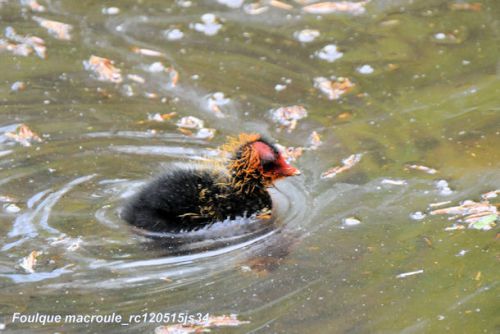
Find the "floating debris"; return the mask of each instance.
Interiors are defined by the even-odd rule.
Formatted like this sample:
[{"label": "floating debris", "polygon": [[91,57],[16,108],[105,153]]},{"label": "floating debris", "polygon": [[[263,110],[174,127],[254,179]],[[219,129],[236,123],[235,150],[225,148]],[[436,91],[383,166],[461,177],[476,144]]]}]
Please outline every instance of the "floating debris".
[{"label": "floating debris", "polygon": [[[176,124],[179,130],[185,135],[193,137],[200,139],[205,139],[209,140],[213,138],[215,134],[216,130],[211,128],[204,128],[204,121],[196,117],[192,116],[187,116],[181,118]],[[196,129],[198,131],[192,131]]]},{"label": "floating debris", "polygon": [[468,253],[470,251],[468,250],[463,249],[459,251],[455,256],[460,257],[461,257]]},{"label": "floating debris", "polygon": [[217,117],[221,118],[225,117],[220,107],[226,105],[230,103],[230,99],[225,97],[224,93],[222,92],[215,92],[207,97],[207,105],[208,109],[214,113]]},{"label": "floating debris", "polygon": [[411,165],[406,165],[405,169],[409,169],[422,171],[428,174],[436,174],[437,172],[437,170],[426,166],[413,164]]},{"label": "floating debris", "polygon": [[12,140],[22,145],[22,146],[29,147],[31,146],[33,142],[42,142],[41,138],[35,133],[26,125],[25,124],[21,124],[12,132],[7,132],[3,135],[11,140]]},{"label": "floating debris", "polygon": [[335,2],[324,2],[308,5],[303,7],[302,10],[307,13],[314,14],[323,14],[342,13],[346,13],[354,15],[359,15],[364,14],[366,10],[365,6],[371,1],[367,0],[366,1],[356,2],[345,1]]},{"label": "floating debris", "polygon": [[160,62],[155,62],[153,63],[147,67],[147,71],[151,73],[156,73],[163,72],[167,71],[167,68]]},{"label": "floating debris", "polygon": [[315,56],[319,58],[320,59],[325,60],[329,62],[333,62],[339,59],[343,56],[342,52],[338,51],[337,46],[334,44],[330,44],[325,46],[321,49],[315,52]]},{"label": "floating debris", "polygon": [[289,133],[296,128],[298,120],[307,117],[308,114],[306,108],[300,105],[294,105],[292,106],[282,107],[270,110],[271,116],[273,121],[277,123],[282,127],[286,128]]},{"label": "floating debris", "polygon": [[185,116],[187,117],[183,117],[175,124],[179,127],[189,129],[200,129],[204,127],[204,121],[196,117],[192,116]]},{"label": "floating debris", "polygon": [[410,214],[410,218],[414,220],[421,220],[425,218],[426,216],[426,214],[420,211],[416,211],[416,212]]},{"label": "floating debris", "polygon": [[202,128],[192,135],[196,138],[199,139],[211,140],[215,136],[216,130],[212,128]]},{"label": "floating debris", "polygon": [[449,4],[449,6],[450,9],[456,11],[471,11],[478,12],[482,10],[482,4],[480,3],[453,3]]},{"label": "floating debris", "polygon": [[213,14],[211,13],[207,13],[201,16],[202,23],[191,23],[189,27],[199,32],[201,32],[208,36],[213,36],[217,34],[222,27],[222,26],[218,21],[217,17]]},{"label": "floating debris", "polygon": [[316,38],[320,36],[320,32],[319,30],[309,29],[305,29],[300,31],[296,31],[293,35],[295,39],[302,43],[308,43],[313,42]]},{"label": "floating debris", "polygon": [[482,194],[481,197],[482,198],[485,200],[486,200],[498,197],[498,196],[500,193],[500,189],[498,189],[493,191],[492,191]]},{"label": "floating debris", "polygon": [[120,9],[116,7],[110,7],[106,8],[103,8],[101,12],[105,15],[116,15],[120,13]]},{"label": "floating debris", "polygon": [[22,6],[29,7],[32,11],[37,12],[45,12],[45,7],[41,5],[35,0],[21,0],[20,2]]},{"label": "floating debris", "polygon": [[314,87],[318,89],[323,93],[328,96],[328,99],[333,100],[337,100],[343,95],[351,91],[355,86],[348,78],[339,77],[334,82],[324,77],[315,77],[314,80]]},{"label": "floating debris", "polygon": [[165,57],[165,54],[161,52],[154,50],[136,47],[133,47],[132,50],[135,53],[146,56],[155,57]]},{"label": "floating debris", "polygon": [[22,91],[26,88],[26,84],[24,82],[20,81],[15,81],[11,86],[11,91],[14,92]]},{"label": "floating debris", "polygon": [[243,6],[244,11],[248,14],[253,15],[259,15],[269,10],[269,7],[268,6],[264,6],[257,2],[258,3],[247,4]]},{"label": "floating debris", "polygon": [[165,122],[163,121],[168,120],[172,118],[178,114],[175,112],[169,112],[171,113],[163,114],[158,113],[152,114],[148,114],[148,121]]},{"label": "floating debris", "polygon": [[9,26],[5,28],[4,34],[6,38],[10,40],[19,44],[8,43],[4,41],[0,40],[0,50],[3,48],[11,52],[15,55],[26,56],[30,55],[34,51],[39,58],[46,59],[46,49],[45,42],[43,39],[36,36],[23,36],[18,34],[13,27]]},{"label": "floating debris", "polygon": [[286,3],[276,0],[270,0],[268,4],[276,8],[287,10],[293,10],[293,6],[290,5]]},{"label": "floating debris", "polygon": [[109,59],[92,55],[88,61],[83,62],[85,69],[94,72],[97,76],[98,81],[106,81],[116,83],[121,83],[123,79],[122,80],[121,70],[113,66],[114,62]]},{"label": "floating debris", "polygon": [[354,226],[361,224],[361,221],[358,219],[354,217],[343,218],[342,225],[345,226],[349,226],[347,227]]},{"label": "floating debris", "polygon": [[497,206],[492,204],[486,200],[482,202],[475,202],[471,200],[466,200],[460,204],[462,205],[434,210],[429,213],[432,215],[440,215],[445,214],[454,216],[454,218],[458,218],[457,223],[465,223],[470,228],[482,230],[491,230],[499,218]]},{"label": "floating debris", "polygon": [[445,180],[440,180],[436,182],[436,187],[441,195],[446,196],[450,195],[454,192],[450,189],[448,182]]},{"label": "floating debris", "polygon": [[446,33],[440,32],[433,35],[432,38],[433,41],[438,44],[461,44],[464,40],[463,32],[459,30],[455,30],[455,31]]},{"label": "floating debris", "polygon": [[310,135],[308,139],[309,147],[310,150],[315,150],[320,146],[322,145],[322,142],[319,134],[315,131],[313,131]]},{"label": "floating debris", "polygon": [[221,4],[225,5],[231,8],[237,8],[241,7],[241,6],[244,2],[244,0],[217,0],[218,3]]},{"label": "floating debris", "polygon": [[163,31],[163,34],[166,39],[170,41],[174,41],[182,39],[184,37],[184,33],[180,30],[176,28],[172,28],[174,29],[170,29]]},{"label": "floating debris", "polygon": [[37,261],[37,257],[41,255],[43,253],[40,251],[33,251],[26,257],[24,257],[21,261],[20,265],[26,272],[30,273],[34,273],[34,266],[36,265]]},{"label": "floating debris", "polygon": [[275,145],[282,154],[285,160],[289,163],[296,161],[303,153],[304,149],[301,147],[288,147],[278,144]]},{"label": "floating debris", "polygon": [[436,207],[443,206],[451,203],[451,201],[443,201],[441,202],[433,203],[429,204],[429,207],[433,208]]},{"label": "floating debris", "polygon": [[336,177],[335,176],[350,169],[360,162],[361,159],[363,154],[361,153],[357,153],[359,154],[354,154],[343,160],[342,161],[343,166],[338,166],[331,168],[323,173],[321,175],[322,180],[323,179]]},{"label": "floating debris", "polygon": [[276,84],[274,88],[275,90],[279,92],[284,90],[288,87],[286,85],[280,84]]},{"label": "floating debris", "polygon": [[366,74],[364,75],[372,74],[374,72],[374,68],[370,65],[366,64],[357,68],[357,72],[361,74]]},{"label": "floating debris", "polygon": [[381,184],[395,185],[400,186],[408,184],[406,180],[386,179],[383,179],[381,182]]},{"label": "floating debris", "polygon": [[488,230],[492,229],[492,227],[496,225],[495,223],[498,219],[499,218],[498,214],[491,214],[480,217],[476,221],[476,217],[467,219],[465,219],[465,222],[469,223],[469,228],[471,228],[481,230]]},{"label": "floating debris", "polygon": [[56,21],[50,20],[35,16],[31,18],[38,23],[43,28],[47,29],[48,33],[54,37],[60,40],[71,40],[70,30],[74,29],[72,25]]},{"label": "floating debris", "polygon": [[171,87],[176,87],[180,77],[178,71],[176,70],[171,66],[167,68],[166,72],[167,72],[169,76],[170,82]]},{"label": "floating debris", "polygon": [[199,321],[195,320],[188,323],[182,324],[177,324],[162,326],[155,328],[154,334],[190,334],[194,333],[196,334],[201,333],[210,332],[210,328],[215,327],[234,327],[250,323],[249,321],[242,321],[238,319],[236,314],[231,314],[229,315],[215,316],[211,316],[206,320]]},{"label": "floating debris", "polygon": [[145,83],[145,79],[142,77],[138,75],[134,74],[128,74],[127,77],[130,80],[140,84],[144,84]]},{"label": "floating debris", "polygon": [[421,270],[417,270],[415,271],[402,273],[397,275],[396,278],[404,278],[415,275],[420,274],[421,274],[425,271],[422,269]]}]

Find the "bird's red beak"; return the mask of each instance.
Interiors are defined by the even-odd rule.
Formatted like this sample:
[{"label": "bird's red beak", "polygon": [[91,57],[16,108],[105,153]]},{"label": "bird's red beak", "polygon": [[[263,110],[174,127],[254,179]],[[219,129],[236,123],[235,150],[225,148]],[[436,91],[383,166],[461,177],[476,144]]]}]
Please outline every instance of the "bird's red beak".
[{"label": "bird's red beak", "polygon": [[292,166],[286,162],[284,158],[280,155],[279,159],[278,159],[277,163],[279,167],[278,171],[280,175],[281,176],[285,177],[292,176],[296,176],[301,174],[300,170]]}]

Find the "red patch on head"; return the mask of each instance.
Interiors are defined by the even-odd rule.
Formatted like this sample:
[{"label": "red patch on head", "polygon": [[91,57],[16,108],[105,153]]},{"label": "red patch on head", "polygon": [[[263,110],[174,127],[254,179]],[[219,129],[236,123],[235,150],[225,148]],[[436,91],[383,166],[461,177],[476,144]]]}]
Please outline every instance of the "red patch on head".
[{"label": "red patch on head", "polygon": [[261,160],[272,161],[276,160],[276,156],[274,150],[268,145],[262,142],[258,141],[251,144],[254,149],[259,153],[259,156]]},{"label": "red patch on head", "polygon": [[288,164],[281,154],[274,151],[274,149],[267,144],[263,142],[258,141],[251,144],[252,146],[258,154],[261,162],[270,162],[273,164],[273,168],[263,171],[263,174],[268,177],[273,181],[283,177],[298,175],[300,174],[299,170],[292,166]]}]

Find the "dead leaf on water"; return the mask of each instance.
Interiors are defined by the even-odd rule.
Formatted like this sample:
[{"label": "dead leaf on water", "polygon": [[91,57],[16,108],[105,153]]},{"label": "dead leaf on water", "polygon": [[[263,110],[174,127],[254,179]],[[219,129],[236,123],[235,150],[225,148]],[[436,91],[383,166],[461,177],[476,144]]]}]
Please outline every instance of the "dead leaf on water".
[{"label": "dead leaf on water", "polygon": [[15,131],[5,133],[5,137],[6,137],[21,144],[22,146],[29,147],[31,146],[32,142],[42,142],[41,138],[35,133],[26,125],[24,124],[20,124],[16,129]]},{"label": "dead leaf on water", "polygon": [[116,83],[121,83],[123,79],[122,80],[121,70],[115,67],[110,59],[105,58],[92,55],[88,61],[83,62],[85,69],[94,72],[97,76],[98,81],[106,81]]},{"label": "dead leaf on water", "polygon": [[413,164],[412,165],[408,165],[405,167],[407,170],[412,169],[410,170],[415,170],[422,171],[428,174],[436,174],[437,172],[437,170],[426,166]]},{"label": "dead leaf on water", "polygon": [[71,38],[70,32],[73,28],[72,25],[56,21],[50,20],[35,16],[31,18],[38,23],[43,28],[47,29],[48,33],[54,37],[61,40],[70,40]]},{"label": "dead leaf on water", "polygon": [[320,135],[315,131],[313,131],[310,135],[308,140],[309,144],[309,149],[314,150],[316,150],[322,143]]},{"label": "dead leaf on water", "polygon": [[468,228],[486,231],[491,230],[499,219],[499,215],[497,205],[491,204],[488,200],[484,200],[481,202],[475,202],[471,200],[466,200],[458,206],[455,206],[434,210],[429,213],[432,215],[452,215],[452,219],[456,220],[456,222],[452,228],[447,228],[446,230],[458,229],[459,224],[468,224]]},{"label": "dead leaf on water", "polygon": [[176,87],[179,80],[179,75],[178,71],[176,71],[172,66],[168,68],[166,70],[170,77],[170,83],[172,87]]},{"label": "dead leaf on water", "polygon": [[276,8],[287,10],[293,10],[293,6],[290,5],[281,1],[273,0],[272,0],[268,3],[272,6]]},{"label": "dead leaf on water", "polygon": [[360,15],[366,12],[366,5],[371,1],[367,0],[366,1],[356,2],[347,1],[333,2],[324,2],[308,5],[302,8],[304,12],[312,14],[324,14],[341,13],[345,13],[355,15]]},{"label": "dead leaf on water", "polygon": [[495,190],[482,194],[481,197],[482,198],[486,200],[498,197],[498,196],[500,193],[500,189],[496,189],[498,190]]},{"label": "dead leaf on water", "polygon": [[155,57],[165,57],[165,54],[159,51],[148,49],[136,47],[132,47],[132,51],[135,53],[146,56]]},{"label": "dead leaf on water", "polygon": [[271,116],[273,121],[277,123],[282,127],[287,129],[287,132],[290,132],[296,128],[298,120],[307,117],[308,113],[304,106],[298,105],[294,105],[292,106],[282,107],[275,109],[271,110]]},{"label": "dead leaf on water", "polygon": [[39,58],[46,59],[46,49],[45,42],[43,39],[36,36],[28,36],[30,35],[23,36],[18,34],[13,27],[9,26],[5,28],[4,34],[6,38],[16,43],[9,43],[4,40],[0,40],[0,50],[5,49],[11,52],[15,55],[26,56],[30,55],[34,51]]},{"label": "dead leaf on water", "polygon": [[355,166],[361,159],[363,154],[361,153],[357,153],[359,154],[354,154],[343,160],[342,161],[342,166],[338,166],[331,168],[323,173],[321,174],[321,178],[324,179],[328,178],[332,178],[339,174],[348,170]]},{"label": "dead leaf on water", "polygon": [[283,156],[283,157],[288,163],[296,161],[303,153],[304,149],[301,147],[288,147],[278,144],[274,145],[276,146]]},{"label": "dead leaf on water", "polygon": [[212,139],[215,135],[216,130],[211,128],[204,128],[204,121],[196,117],[192,116],[187,116],[182,118],[175,124],[178,126],[178,130],[182,133],[187,136],[194,137],[200,139],[204,139],[208,140]]},{"label": "dead leaf on water", "polygon": [[482,10],[482,4],[480,3],[453,3],[449,4],[449,6],[450,9],[456,11],[471,11],[478,12]]},{"label": "dead leaf on water", "polygon": [[34,266],[36,265],[37,261],[37,257],[43,253],[40,251],[32,251],[29,255],[23,258],[20,265],[26,272],[30,273],[34,273]]},{"label": "dead leaf on water", "polygon": [[351,91],[355,86],[351,81],[347,78],[340,77],[335,79],[335,81],[330,80],[324,77],[315,77],[314,80],[314,87],[320,90],[323,94],[327,95],[329,100],[337,100],[343,95]]},{"label": "dead leaf on water", "polygon": [[32,11],[39,12],[45,12],[45,7],[41,5],[35,0],[21,0],[21,5],[24,6],[29,7]]}]

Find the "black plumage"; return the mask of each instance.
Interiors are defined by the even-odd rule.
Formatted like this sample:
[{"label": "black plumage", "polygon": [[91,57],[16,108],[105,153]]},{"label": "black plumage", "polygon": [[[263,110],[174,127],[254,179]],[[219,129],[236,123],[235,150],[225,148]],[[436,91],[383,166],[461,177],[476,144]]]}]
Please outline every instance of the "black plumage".
[{"label": "black plumage", "polygon": [[299,174],[298,170],[286,163],[281,155],[274,145],[264,140],[258,135],[247,135],[243,134],[224,148],[234,150],[232,156],[228,161],[225,169],[217,168],[210,169],[206,167],[179,168],[168,171],[148,184],[126,204],[122,212],[122,218],[129,223],[137,227],[154,232],[177,232],[197,229],[218,221],[222,221],[228,218],[233,219],[239,216],[249,216],[256,213],[272,209],[272,200],[266,188],[272,185],[277,178]]}]

